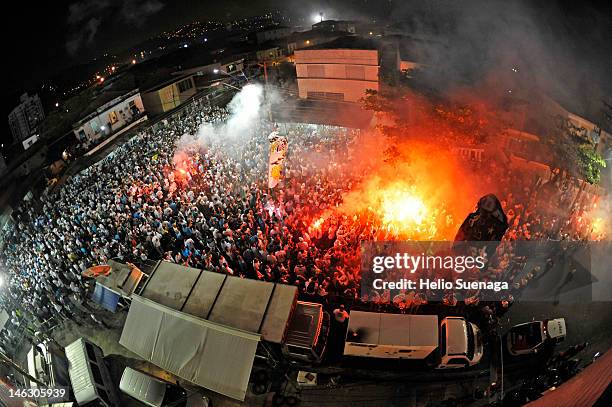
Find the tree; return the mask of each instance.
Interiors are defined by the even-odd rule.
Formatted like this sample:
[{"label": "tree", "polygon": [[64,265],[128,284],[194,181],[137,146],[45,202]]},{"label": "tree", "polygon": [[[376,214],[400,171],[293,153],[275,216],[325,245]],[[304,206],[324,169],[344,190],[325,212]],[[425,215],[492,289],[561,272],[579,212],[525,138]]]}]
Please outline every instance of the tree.
[{"label": "tree", "polygon": [[562,168],[591,184],[599,183],[601,176],[601,170],[606,167],[606,163],[603,157],[595,150],[596,146],[584,128],[576,126],[568,119],[561,116],[557,116],[556,121],[556,125],[551,136],[546,138],[547,144],[553,156],[553,159],[559,168]]}]

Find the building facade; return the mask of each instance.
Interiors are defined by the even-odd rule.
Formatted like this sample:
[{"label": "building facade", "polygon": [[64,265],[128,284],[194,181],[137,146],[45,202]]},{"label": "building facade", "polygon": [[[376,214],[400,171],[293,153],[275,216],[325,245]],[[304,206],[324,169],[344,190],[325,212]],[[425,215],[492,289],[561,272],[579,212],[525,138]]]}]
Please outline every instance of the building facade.
[{"label": "building facade", "polygon": [[339,20],[325,20],[318,23],[313,24],[312,27],[313,30],[317,30],[333,32],[337,31],[350,33],[354,35],[356,31],[355,22],[351,21]]},{"label": "building facade", "polygon": [[96,142],[118,131],[141,117],[145,111],[142,99],[138,89],[134,89],[126,94],[116,98],[101,106],[93,112],[78,122],[74,124],[73,131],[79,141],[85,143]]},{"label": "building facade", "polygon": [[2,154],[0,154],[0,178],[7,170],[7,166],[4,158]]},{"label": "building facade", "polygon": [[328,99],[340,101],[356,102],[366,95],[367,89],[379,91],[379,53],[373,43],[349,37],[344,37],[326,44],[295,51],[295,60],[299,93],[300,98],[309,99]]},{"label": "building facade", "polygon": [[273,26],[264,29],[255,33],[256,41],[259,44],[266,43],[264,42],[280,39],[286,37],[291,34],[291,29],[287,27],[281,26]]},{"label": "building facade", "polygon": [[30,96],[26,93],[23,93],[20,98],[20,104],[12,110],[8,117],[9,124],[14,142],[22,142],[31,137],[38,134],[40,123],[45,119],[44,110],[40,99],[37,94]]},{"label": "building facade", "polygon": [[170,80],[152,88],[142,92],[142,101],[147,112],[154,115],[164,113],[173,109],[185,102],[197,93],[193,75],[189,75]]}]

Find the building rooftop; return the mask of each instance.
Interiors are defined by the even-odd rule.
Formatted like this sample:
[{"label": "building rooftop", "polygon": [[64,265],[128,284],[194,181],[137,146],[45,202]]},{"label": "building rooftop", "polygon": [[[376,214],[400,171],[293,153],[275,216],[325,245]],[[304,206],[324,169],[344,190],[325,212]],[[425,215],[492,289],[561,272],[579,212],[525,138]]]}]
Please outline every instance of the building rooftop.
[{"label": "building rooftop", "polygon": [[313,24],[312,25],[313,28],[336,24],[355,24],[355,22],[350,20],[323,20],[323,21]]},{"label": "building rooftop", "polygon": [[348,49],[371,50],[377,50],[379,45],[373,40],[364,38],[356,36],[347,35],[336,39],[326,43],[315,45],[301,49],[304,50],[331,49]]}]

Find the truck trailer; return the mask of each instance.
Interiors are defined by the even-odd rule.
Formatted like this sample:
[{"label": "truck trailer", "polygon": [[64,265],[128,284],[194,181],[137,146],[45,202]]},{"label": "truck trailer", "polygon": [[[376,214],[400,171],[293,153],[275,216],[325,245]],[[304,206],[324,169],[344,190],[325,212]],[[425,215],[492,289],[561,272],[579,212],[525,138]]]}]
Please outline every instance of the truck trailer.
[{"label": "truck trailer", "polygon": [[126,348],[179,377],[201,386],[239,400],[244,399],[254,359],[260,357],[276,359],[284,357],[310,363],[320,362],[325,350],[331,317],[319,303],[298,301],[298,287],[288,285],[241,278],[161,261],[154,267],[142,289],[131,296],[131,303],[120,341]]}]

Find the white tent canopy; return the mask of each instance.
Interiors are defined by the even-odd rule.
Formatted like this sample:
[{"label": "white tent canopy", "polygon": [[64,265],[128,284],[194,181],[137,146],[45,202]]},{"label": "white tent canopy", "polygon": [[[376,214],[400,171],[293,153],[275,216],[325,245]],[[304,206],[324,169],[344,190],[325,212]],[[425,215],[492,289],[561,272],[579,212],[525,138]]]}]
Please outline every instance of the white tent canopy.
[{"label": "white tent canopy", "polygon": [[239,330],[230,328],[177,311],[142,297],[134,295],[120,340],[120,344],[152,363],[188,381],[238,400],[244,401],[257,346],[261,336]]}]

